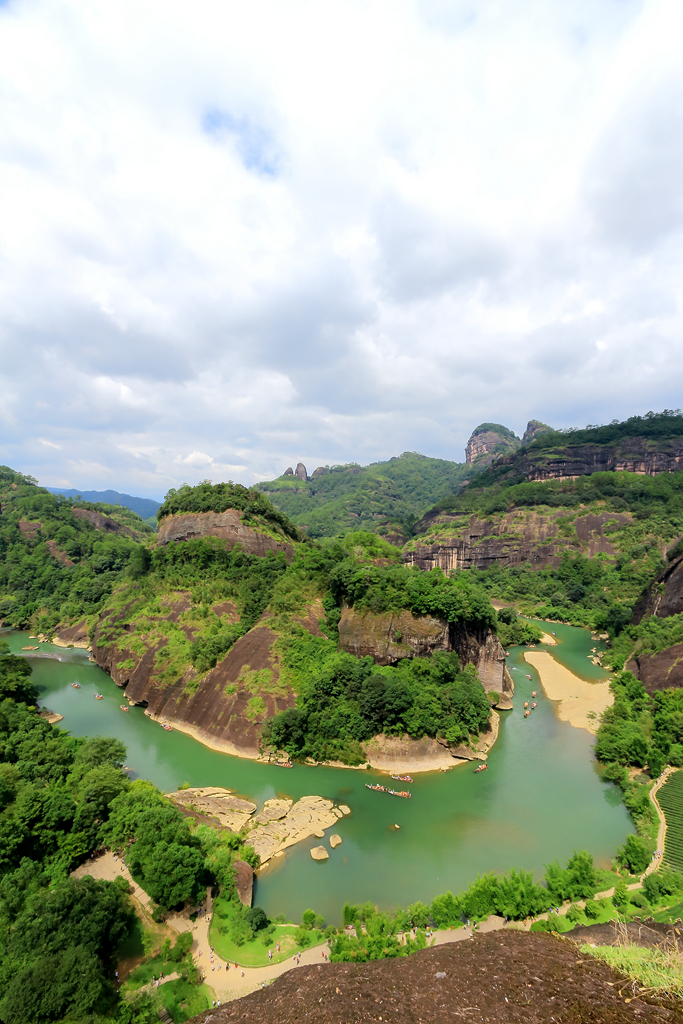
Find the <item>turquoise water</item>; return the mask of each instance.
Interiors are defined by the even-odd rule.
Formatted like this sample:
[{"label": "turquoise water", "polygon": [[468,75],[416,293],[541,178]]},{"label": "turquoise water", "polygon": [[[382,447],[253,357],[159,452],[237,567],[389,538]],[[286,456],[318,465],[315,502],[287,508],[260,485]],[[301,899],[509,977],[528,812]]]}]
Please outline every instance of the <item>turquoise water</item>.
[{"label": "turquoise water", "polygon": [[[415,776],[410,801],[367,790],[364,783],[383,778],[379,773],[297,765],[290,771],[212,751],[178,731],[167,733],[138,708],[122,713],[123,693],[84,653],[41,645],[41,653],[54,657],[30,657],[41,704],[65,716],[60,726],[75,735],[111,735],[126,742],[132,775],[149,779],[166,792],[186,781],[192,786],[223,785],[260,803],[273,796],[297,797],[315,793],[349,805],[352,811],[336,828],[344,841],[325,862],[313,862],[308,851],[321,840],[301,843],[259,874],[254,900],[272,916],[280,912],[296,920],[309,905],[332,922],[339,922],[343,903],[370,900],[386,910],[418,900],[429,901],[439,892],[462,889],[480,873],[522,867],[542,875],[545,864],[554,858],[565,859],[576,849],[588,849],[600,865],[608,866],[617,848],[634,828],[614,786],[602,781],[592,753],[594,737],[557,719],[552,703],[544,697],[536,671],[524,662],[521,648],[511,648],[508,662],[516,686],[514,711],[502,712],[499,738],[488,758],[489,770],[475,775],[469,763],[448,771]],[[560,643],[548,651],[587,680],[605,678],[604,671],[592,665],[587,656],[595,642],[587,631],[549,623]],[[16,653],[29,642],[26,633],[2,632]],[[522,705],[537,688],[539,707],[525,720]],[[98,690],[105,696],[101,702],[93,698]]]}]

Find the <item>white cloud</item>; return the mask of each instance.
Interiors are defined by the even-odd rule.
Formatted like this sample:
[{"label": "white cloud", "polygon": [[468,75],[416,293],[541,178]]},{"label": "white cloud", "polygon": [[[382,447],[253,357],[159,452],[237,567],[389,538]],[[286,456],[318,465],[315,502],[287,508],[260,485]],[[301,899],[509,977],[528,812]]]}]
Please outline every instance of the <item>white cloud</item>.
[{"label": "white cloud", "polygon": [[159,494],[187,477],[265,479],[301,458],[310,465],[388,457],[408,448],[459,460],[471,427],[492,418],[521,430],[532,415],[558,425],[594,422],[680,403],[681,150],[681,7],[672,0],[578,0],[503,6],[490,0],[364,0],[219,2],[64,0],[13,0],[0,7],[0,410],[3,426],[0,460],[39,477]]}]

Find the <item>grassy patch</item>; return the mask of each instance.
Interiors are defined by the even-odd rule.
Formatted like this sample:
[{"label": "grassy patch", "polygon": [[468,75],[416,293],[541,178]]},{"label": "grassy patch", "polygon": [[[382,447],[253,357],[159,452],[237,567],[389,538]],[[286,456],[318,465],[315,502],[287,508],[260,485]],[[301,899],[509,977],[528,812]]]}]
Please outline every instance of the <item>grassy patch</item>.
[{"label": "grassy patch", "polygon": [[640,987],[650,993],[662,995],[668,994],[680,997],[683,993],[683,956],[677,948],[666,950],[658,948],[644,948],[626,943],[618,946],[601,946],[595,947],[588,945],[581,946],[581,952],[607,964],[615,970],[624,974]]},{"label": "grassy patch", "polygon": [[[304,932],[294,924],[272,924],[267,928],[253,933],[248,930],[246,934],[251,937],[239,943],[235,941],[234,936],[239,933],[239,920],[245,913],[235,902],[219,896],[214,902],[214,911],[210,927],[210,942],[218,956],[230,963],[251,967],[266,966],[269,962],[278,963],[285,961],[296,952],[320,943],[323,937],[320,931],[313,929]],[[269,948],[273,955],[272,962],[268,958]],[[280,950],[276,950],[279,942]]]},{"label": "grassy patch", "polygon": [[683,920],[683,901],[660,911],[659,911],[653,915],[655,921],[665,923],[674,922],[680,919]]},{"label": "grassy patch", "polygon": [[260,696],[255,696],[250,699],[245,708],[244,714],[250,721],[254,722],[264,718],[267,710],[265,700]]},{"label": "grassy patch", "polygon": [[210,1008],[211,1002],[211,992],[206,984],[196,985],[184,979],[180,978],[160,986],[157,992],[160,1004],[166,1009],[175,1024],[180,1024]]}]

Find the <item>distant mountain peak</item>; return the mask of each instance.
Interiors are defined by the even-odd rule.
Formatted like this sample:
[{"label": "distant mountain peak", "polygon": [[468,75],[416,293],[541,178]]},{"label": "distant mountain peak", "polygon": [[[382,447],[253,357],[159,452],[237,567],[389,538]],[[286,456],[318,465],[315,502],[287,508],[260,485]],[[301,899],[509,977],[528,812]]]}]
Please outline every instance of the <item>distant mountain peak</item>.
[{"label": "distant mountain peak", "polygon": [[512,453],[521,447],[522,443],[518,436],[510,429],[501,424],[485,422],[475,427],[468,441],[465,452],[467,464],[475,464],[479,467],[490,465],[498,455]]},{"label": "distant mountain peak", "polygon": [[528,423],[522,439],[522,445],[526,446],[532,442],[536,437],[543,433],[552,432],[554,428],[553,428],[539,420],[531,419]]}]

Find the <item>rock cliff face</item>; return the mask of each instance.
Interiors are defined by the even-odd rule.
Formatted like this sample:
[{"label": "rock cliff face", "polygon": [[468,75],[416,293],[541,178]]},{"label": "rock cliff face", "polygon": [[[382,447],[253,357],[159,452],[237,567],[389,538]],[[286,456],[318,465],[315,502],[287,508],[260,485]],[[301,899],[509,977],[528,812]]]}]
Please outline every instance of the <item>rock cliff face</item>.
[{"label": "rock cliff face", "polygon": [[597,472],[625,471],[647,475],[653,475],[680,470],[683,465],[683,436],[657,442],[640,437],[631,437],[613,445],[583,444],[524,450],[515,455],[501,458],[496,466],[503,471],[508,467],[511,474],[524,477],[530,481],[574,479]]},{"label": "rock cliff face", "polygon": [[[164,681],[157,656],[166,645],[166,637],[160,634],[158,644],[148,646],[141,656],[132,628],[127,622],[125,607],[118,616],[118,627],[131,634],[131,646],[122,650],[106,642],[101,625],[97,626],[92,649],[93,658],[125,692],[128,702],[146,705],[146,713],[155,720],[177,726],[207,745],[239,756],[254,757],[258,754],[263,721],[280,710],[294,705],[295,696],[289,688],[280,684],[278,659],[273,649],[276,637],[266,624],[258,626],[237,641],[225,658],[200,680],[191,668],[179,679],[170,683]],[[175,603],[166,621],[176,621],[190,604],[189,595]],[[112,621],[110,617],[107,628],[111,631]]]},{"label": "rock cliff face", "polygon": [[637,655],[627,663],[626,669],[633,672],[649,693],[659,690],[671,688],[683,688],[683,644],[677,644],[659,653],[647,655],[643,654]]},{"label": "rock cliff face", "polygon": [[499,455],[508,452],[513,452],[520,447],[521,442],[512,431],[502,425],[485,423],[475,428],[467,444],[465,454],[468,465],[475,463],[480,467],[487,466]]},{"label": "rock cliff face", "polygon": [[88,521],[97,529],[109,533],[120,534],[135,538],[136,534],[128,528],[118,523],[110,517],[97,511],[78,508],[72,510],[75,518]]},{"label": "rock cliff face", "polygon": [[[664,569],[646,591],[634,610],[634,621],[637,625],[647,616],[652,615],[663,619],[683,612],[683,556],[680,556]],[[665,650],[654,654],[637,654],[626,664],[626,669],[633,672],[641,681],[648,692],[669,688],[683,688],[683,644],[677,644]]]},{"label": "rock cliff face", "polygon": [[462,664],[474,664],[485,690],[500,695],[496,705],[502,709],[512,708],[513,683],[505,666],[505,654],[496,636],[489,631],[469,632],[433,616],[415,616],[410,612],[376,614],[359,612],[346,606],[343,610],[339,628],[340,647],[358,657],[372,656],[379,665],[395,664],[403,658],[428,655],[436,651],[456,651]]},{"label": "rock cliff face", "polygon": [[665,618],[683,612],[683,555],[673,561],[658,575],[636,606],[634,610],[634,623],[639,624],[646,615],[654,615],[661,618]]},{"label": "rock cliff face", "polygon": [[[447,572],[468,568],[486,569],[495,564],[510,566],[526,564],[535,568],[558,567],[564,552],[579,550],[592,557],[600,553],[614,555],[614,549],[608,538],[609,526],[620,526],[632,520],[630,513],[614,513],[588,514],[567,520],[566,510],[550,513],[540,513],[532,508],[514,511],[490,520],[483,520],[474,515],[465,520],[443,513],[428,513],[416,527],[417,531],[433,528],[431,542],[418,540],[413,548],[404,552],[404,563],[426,570],[438,567]],[[443,537],[439,536],[439,527],[443,528]]]},{"label": "rock cliff face", "polygon": [[216,537],[226,542],[229,547],[239,545],[247,552],[263,556],[269,551],[282,551],[290,558],[293,553],[293,546],[283,538],[277,539],[271,535],[253,528],[242,521],[242,514],[239,510],[229,509],[224,512],[185,513],[166,517],[160,523],[157,538],[158,545],[162,546],[172,542],[185,541],[203,537]]}]

